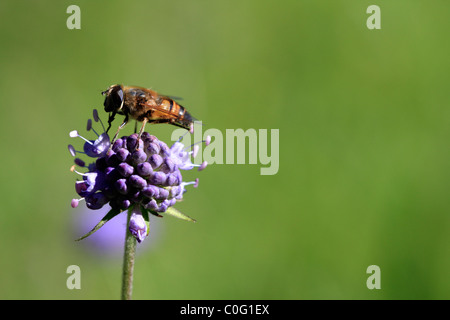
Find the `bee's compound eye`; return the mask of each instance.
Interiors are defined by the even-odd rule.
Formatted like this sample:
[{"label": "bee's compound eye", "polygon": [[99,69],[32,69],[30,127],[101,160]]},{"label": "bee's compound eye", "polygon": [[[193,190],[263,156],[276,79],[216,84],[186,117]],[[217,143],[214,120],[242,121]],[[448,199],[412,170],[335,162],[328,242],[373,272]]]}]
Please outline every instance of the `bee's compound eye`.
[{"label": "bee's compound eye", "polygon": [[121,107],[123,99],[124,99],[124,94],[122,89],[121,86],[117,85],[110,88],[108,93],[106,95],[104,103],[105,111],[108,112],[116,111]]}]

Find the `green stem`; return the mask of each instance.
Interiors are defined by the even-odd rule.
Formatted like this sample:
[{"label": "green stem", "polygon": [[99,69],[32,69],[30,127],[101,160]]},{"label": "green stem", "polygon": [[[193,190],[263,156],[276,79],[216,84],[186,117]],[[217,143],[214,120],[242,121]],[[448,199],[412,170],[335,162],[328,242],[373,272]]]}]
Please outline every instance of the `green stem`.
[{"label": "green stem", "polygon": [[128,213],[125,242],[124,259],[123,267],[122,288],[121,296],[122,300],[131,300],[132,293],[133,279],[133,273],[135,257],[136,247],[136,238],[130,233],[129,229],[129,225],[130,219],[132,212],[131,208]]}]

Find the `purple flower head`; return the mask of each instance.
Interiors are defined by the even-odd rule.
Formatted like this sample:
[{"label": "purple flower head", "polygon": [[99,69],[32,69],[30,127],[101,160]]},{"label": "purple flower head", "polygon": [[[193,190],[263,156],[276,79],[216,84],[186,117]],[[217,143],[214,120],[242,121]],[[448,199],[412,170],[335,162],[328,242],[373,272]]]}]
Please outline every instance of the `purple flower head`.
[{"label": "purple flower head", "polygon": [[[87,165],[85,161],[76,158],[71,170],[81,176],[81,180],[76,181],[75,190],[81,198],[71,200],[71,207],[77,207],[80,201],[84,200],[89,209],[98,210],[108,203],[112,209],[99,224],[98,228],[111,218],[124,210],[133,210],[130,222],[130,231],[140,243],[147,237],[148,219],[148,212],[160,217],[159,213],[167,213],[187,220],[191,219],[171,208],[178,201],[182,200],[186,185],[198,186],[198,179],[191,182],[183,182],[180,170],[190,170],[197,167],[199,171],[206,167],[206,161],[199,165],[192,163],[191,156],[195,156],[198,150],[198,143],[186,149],[180,141],[175,142],[171,148],[154,136],[144,132],[140,138],[135,134],[124,136],[112,142],[107,133],[98,134],[93,128],[91,118],[86,126],[88,131],[92,130],[98,138],[92,140],[82,137],[76,130],[70,131],[70,137],[84,139],[83,151],[78,151],[70,144],[68,148],[70,153],[74,158],[78,152],[92,159],[92,163]],[[99,122],[98,113],[94,109],[94,121]],[[84,168],[83,172],[76,170],[76,166]],[[209,144],[209,138],[206,139],[205,143]],[[97,226],[92,231],[96,230]]]}]

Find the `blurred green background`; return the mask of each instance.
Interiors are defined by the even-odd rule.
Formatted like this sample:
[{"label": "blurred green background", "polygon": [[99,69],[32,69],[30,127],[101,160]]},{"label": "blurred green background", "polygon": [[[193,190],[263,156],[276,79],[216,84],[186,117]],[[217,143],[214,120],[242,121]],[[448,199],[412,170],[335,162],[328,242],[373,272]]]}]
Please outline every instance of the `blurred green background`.
[{"label": "blurred green background", "polygon": [[[72,241],[87,230],[73,230],[83,215],[70,207],[76,176],[68,170],[74,161],[67,150],[69,142],[81,148],[82,142],[69,139],[68,131],[76,129],[84,133],[85,123],[95,106],[106,121],[100,92],[115,83],[145,86],[166,94],[184,97],[183,105],[211,129],[280,129],[280,167],[277,175],[260,176],[260,165],[212,165],[202,172],[185,172],[185,180],[200,178],[200,188],[190,190],[176,207],[199,221],[194,224],[168,217],[151,220],[154,231],[146,241],[148,247],[137,256],[133,298],[138,299],[450,299],[450,218],[449,214],[450,60],[450,3],[446,1],[234,1],[1,1],[0,6],[0,60],[1,132],[0,299],[115,299],[120,297],[122,257],[93,253],[86,244]],[[368,30],[366,8],[373,3],[381,7],[381,30]],[[81,290],[66,289],[67,267],[74,264],[81,267]],[[81,30],[68,30],[66,7],[76,3],[81,9]],[[381,290],[368,290],[366,268],[374,264],[381,268]],[[174,126],[153,125],[146,129],[168,142]],[[124,131],[130,134],[134,126],[130,124]]]}]

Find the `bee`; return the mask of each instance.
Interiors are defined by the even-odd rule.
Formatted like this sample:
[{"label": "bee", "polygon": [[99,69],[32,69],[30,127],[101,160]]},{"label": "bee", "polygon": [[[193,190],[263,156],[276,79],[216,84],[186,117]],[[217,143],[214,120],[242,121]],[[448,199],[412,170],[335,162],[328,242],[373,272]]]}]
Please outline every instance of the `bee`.
[{"label": "bee", "polygon": [[193,125],[195,120],[185,108],[176,102],[170,97],[159,94],[153,90],[136,86],[125,86],[117,84],[111,86],[101,94],[105,95],[104,110],[110,113],[108,121],[109,126],[106,132],[108,132],[117,113],[125,116],[123,123],[119,127],[112,141],[116,139],[120,130],[127,124],[130,118],[143,123],[138,136],[140,138],[147,123],[168,123],[192,131]]}]

